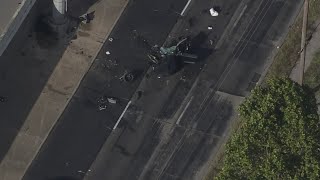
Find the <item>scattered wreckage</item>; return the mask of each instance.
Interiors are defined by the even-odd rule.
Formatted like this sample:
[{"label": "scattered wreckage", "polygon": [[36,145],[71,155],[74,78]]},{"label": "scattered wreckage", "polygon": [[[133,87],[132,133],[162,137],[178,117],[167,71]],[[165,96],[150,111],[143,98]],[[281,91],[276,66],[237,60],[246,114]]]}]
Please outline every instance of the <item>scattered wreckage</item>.
[{"label": "scattered wreckage", "polygon": [[186,64],[195,64],[195,59],[199,58],[198,57],[197,55],[190,53],[189,53],[191,45],[189,39],[187,38],[183,38],[175,45],[168,47],[160,47],[157,45],[151,47],[151,50],[147,55],[149,59],[152,64],[152,67],[158,66],[162,64],[167,64],[167,69],[169,73],[170,74],[174,74],[178,69],[178,57],[183,57],[183,58],[182,62]]},{"label": "scattered wreckage", "polygon": [[120,99],[113,97],[103,96],[99,98],[98,101],[98,107],[99,111],[101,111],[107,109],[109,103],[110,104],[118,104],[119,100]]},{"label": "scattered wreckage", "polygon": [[215,17],[219,15],[218,11],[216,10],[214,9],[216,8],[210,8],[210,10],[209,11],[211,16]]},{"label": "scattered wreckage", "polygon": [[135,77],[133,72],[131,72],[125,71],[123,75],[119,78],[121,80],[119,81],[129,82],[133,81]]},{"label": "scattered wreckage", "polygon": [[94,19],[95,15],[94,16],[95,11],[92,11],[92,12],[84,14],[79,17],[79,21],[83,23],[84,24],[88,24],[89,23]]}]

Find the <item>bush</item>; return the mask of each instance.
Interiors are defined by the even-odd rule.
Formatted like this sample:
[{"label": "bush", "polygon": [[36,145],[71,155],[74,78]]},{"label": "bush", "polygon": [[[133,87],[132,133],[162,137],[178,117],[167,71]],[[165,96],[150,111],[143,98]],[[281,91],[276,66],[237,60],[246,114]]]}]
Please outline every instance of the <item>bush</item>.
[{"label": "bush", "polygon": [[243,122],[240,130],[233,135],[227,145],[223,168],[216,178],[219,179],[319,179],[320,166],[319,131],[319,118],[317,114],[317,107],[314,95],[307,87],[303,87],[289,79],[272,79],[268,82],[266,87],[258,87],[254,89],[250,97],[249,96],[239,108],[240,113],[240,117]]}]

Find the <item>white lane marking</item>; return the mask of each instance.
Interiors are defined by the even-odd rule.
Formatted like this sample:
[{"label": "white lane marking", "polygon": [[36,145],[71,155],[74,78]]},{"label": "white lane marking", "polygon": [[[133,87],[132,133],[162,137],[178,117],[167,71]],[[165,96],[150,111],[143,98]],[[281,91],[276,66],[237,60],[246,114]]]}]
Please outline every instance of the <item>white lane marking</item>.
[{"label": "white lane marking", "polygon": [[127,110],[131,103],[131,101],[129,101],[124,110],[118,119],[114,127],[113,126],[113,130],[115,130],[120,122],[122,118]]},{"label": "white lane marking", "polygon": [[236,20],[233,26],[233,29],[235,27],[244,13],[245,9],[246,11],[247,5],[245,5],[243,9]]},{"label": "white lane marking", "polygon": [[193,95],[189,101],[180,115],[176,123],[178,126],[184,114],[191,103],[193,99]]},{"label": "white lane marking", "polygon": [[184,8],[180,14],[182,16],[183,16],[187,8],[192,0],[188,0],[188,1]]}]

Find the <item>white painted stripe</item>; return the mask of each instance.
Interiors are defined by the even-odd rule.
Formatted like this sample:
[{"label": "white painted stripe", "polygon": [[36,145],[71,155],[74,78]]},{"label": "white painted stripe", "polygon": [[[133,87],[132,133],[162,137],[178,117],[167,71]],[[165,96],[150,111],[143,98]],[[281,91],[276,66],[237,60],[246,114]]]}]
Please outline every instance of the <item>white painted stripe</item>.
[{"label": "white painted stripe", "polygon": [[115,130],[120,122],[122,118],[127,110],[131,103],[131,101],[129,101],[124,110],[118,119],[114,127],[113,126],[113,130]]},{"label": "white painted stripe", "polygon": [[185,6],[180,15],[183,16],[185,12],[191,1],[192,0],[188,0],[187,4]]},{"label": "white painted stripe", "polygon": [[178,126],[184,114],[191,103],[193,99],[193,95],[189,101],[180,115],[176,123]]}]

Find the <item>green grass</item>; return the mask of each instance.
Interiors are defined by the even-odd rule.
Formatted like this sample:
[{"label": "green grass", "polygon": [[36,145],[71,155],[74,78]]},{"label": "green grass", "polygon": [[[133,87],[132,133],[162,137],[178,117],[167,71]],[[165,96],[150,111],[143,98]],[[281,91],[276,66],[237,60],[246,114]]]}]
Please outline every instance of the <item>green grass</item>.
[{"label": "green grass", "polygon": [[267,73],[266,80],[276,76],[277,77],[285,76],[289,76],[299,57],[298,51],[299,52],[300,51],[301,29],[301,17],[299,17],[297,22],[289,31],[285,41],[284,42],[280,48],[274,60]]},{"label": "green grass", "polygon": [[[302,16],[302,14],[300,14],[288,33],[287,36],[274,59],[274,60],[267,73],[265,80],[267,80],[273,77],[288,77],[300,56],[299,51],[300,51],[301,41]],[[308,33],[307,37],[313,33],[316,20],[320,18],[320,0],[310,0],[309,5],[308,26]]]}]

